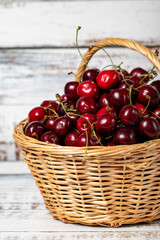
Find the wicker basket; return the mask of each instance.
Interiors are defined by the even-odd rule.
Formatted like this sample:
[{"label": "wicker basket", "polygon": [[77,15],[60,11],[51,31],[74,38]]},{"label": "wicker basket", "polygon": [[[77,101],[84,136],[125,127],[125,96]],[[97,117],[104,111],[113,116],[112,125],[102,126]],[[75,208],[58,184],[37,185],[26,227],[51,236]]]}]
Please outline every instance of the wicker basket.
[{"label": "wicker basket", "polygon": [[[146,142],[141,144],[128,145],[124,146],[104,147],[99,146],[95,147],[88,147],[85,164],[82,163],[84,152],[84,148],[78,147],[68,147],[45,143],[29,137],[25,136],[24,129],[27,123],[26,119],[17,125],[14,130],[14,138],[22,151],[23,156],[29,167],[39,189],[44,199],[46,208],[50,211],[53,217],[67,223],[78,223],[86,225],[96,225],[116,227],[126,224],[132,224],[140,222],[150,222],[160,217],[160,144],[159,140]],[[106,39],[98,42],[87,51],[84,58],[87,63],[97,50],[108,45],[118,45],[127,47],[136,50],[148,58],[160,72],[160,60],[150,50],[134,41],[130,41],[125,39]],[[80,79],[86,67],[83,60],[78,69],[76,81]]]}]

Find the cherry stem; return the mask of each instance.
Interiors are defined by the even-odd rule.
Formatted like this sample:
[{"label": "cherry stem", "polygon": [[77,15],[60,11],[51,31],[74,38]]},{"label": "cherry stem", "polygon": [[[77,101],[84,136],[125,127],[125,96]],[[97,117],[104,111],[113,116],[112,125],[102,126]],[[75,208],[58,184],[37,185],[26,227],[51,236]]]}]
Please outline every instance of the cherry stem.
[{"label": "cherry stem", "polygon": [[129,90],[129,97],[130,105],[132,105],[132,94],[131,96],[132,93],[133,85],[130,85]]},{"label": "cherry stem", "polygon": [[143,109],[142,116],[143,116],[148,107],[150,103],[151,98],[148,96],[148,101],[147,105],[144,110]]},{"label": "cherry stem", "polygon": [[85,160],[88,146],[88,134],[86,130],[86,142],[85,151],[83,157],[83,161],[81,162],[85,163]]},{"label": "cherry stem", "polygon": [[79,49],[78,42],[78,33],[81,28],[79,25],[76,31],[76,46],[79,53],[87,68],[88,70],[89,68],[86,62]]},{"label": "cherry stem", "polygon": [[68,116],[68,114],[66,110],[66,108],[62,101],[61,102],[61,98],[59,94],[56,94],[56,97],[59,102],[62,106],[67,116]]},{"label": "cherry stem", "polygon": [[93,129],[93,133],[100,145],[103,146],[103,145],[98,138],[94,130]]},{"label": "cherry stem", "polygon": [[107,140],[113,137],[113,135],[109,136],[104,138],[106,139]]},{"label": "cherry stem", "polygon": [[[154,71],[155,67],[154,65],[152,68],[148,73],[149,74],[141,75],[139,76],[144,76],[144,78],[142,78],[140,82],[141,84],[144,80],[146,78]],[[149,78],[149,80],[148,83],[150,80]]]},{"label": "cherry stem", "polygon": [[72,75],[71,74],[75,76],[76,78],[77,76],[77,75],[71,71],[71,72],[68,73],[68,75]]},{"label": "cherry stem", "polygon": [[[56,112],[54,108],[46,107],[46,109],[51,111],[55,113],[54,114],[58,117],[59,117],[58,113]],[[48,104],[48,106],[49,106],[49,105]]]},{"label": "cherry stem", "polygon": [[[117,67],[115,64],[114,67],[115,67],[114,70],[115,70],[120,67],[121,64],[122,66],[123,62],[121,62]],[[103,67],[102,71],[106,68],[112,66],[114,66],[112,64],[108,64],[110,65],[105,65],[107,66]]]}]

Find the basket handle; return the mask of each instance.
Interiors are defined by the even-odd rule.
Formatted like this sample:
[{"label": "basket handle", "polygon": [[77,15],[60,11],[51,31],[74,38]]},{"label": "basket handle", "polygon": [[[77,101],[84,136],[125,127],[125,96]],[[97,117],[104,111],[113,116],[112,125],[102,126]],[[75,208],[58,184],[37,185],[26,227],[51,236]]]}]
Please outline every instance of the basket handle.
[{"label": "basket handle", "polygon": [[86,67],[86,63],[88,64],[89,61],[94,54],[99,50],[104,47],[111,45],[116,45],[131,48],[129,49],[135,50],[146,57],[157,69],[160,73],[160,61],[158,57],[150,50],[146,47],[138,43],[138,42],[126,39],[116,38],[107,38],[109,39],[104,39],[97,42],[92,46],[90,47],[84,56],[84,61],[83,58],[78,68],[76,76],[75,81],[80,81],[83,73],[85,71]]}]

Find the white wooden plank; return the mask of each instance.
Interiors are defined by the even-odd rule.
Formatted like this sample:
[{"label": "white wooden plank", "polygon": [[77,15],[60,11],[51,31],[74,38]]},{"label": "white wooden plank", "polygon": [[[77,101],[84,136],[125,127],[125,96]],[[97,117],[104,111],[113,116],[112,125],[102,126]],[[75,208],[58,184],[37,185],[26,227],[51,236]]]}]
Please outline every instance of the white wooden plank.
[{"label": "white wooden plank", "polygon": [[0,162],[0,175],[21,175],[28,174],[26,175],[30,174],[30,170],[28,168],[27,164],[23,161],[18,162],[14,161],[15,162]]},{"label": "white wooden plank", "polygon": [[43,46],[73,46],[75,43],[75,29],[80,25],[83,29],[80,35],[80,45],[87,45],[91,43],[96,39],[96,40],[108,37],[123,37],[138,40],[150,44],[160,44],[160,35],[157,29],[157,24],[160,20],[160,1],[147,1],[142,0],[138,1],[91,1],[33,1],[23,2],[20,4],[15,3],[9,4],[4,4],[0,5],[0,47],[20,47]]}]

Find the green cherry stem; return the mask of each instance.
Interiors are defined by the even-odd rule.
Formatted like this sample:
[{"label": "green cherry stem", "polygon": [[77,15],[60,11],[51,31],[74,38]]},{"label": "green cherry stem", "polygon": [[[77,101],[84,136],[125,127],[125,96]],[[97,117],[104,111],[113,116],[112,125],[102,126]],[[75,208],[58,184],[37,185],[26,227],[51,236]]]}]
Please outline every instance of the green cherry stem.
[{"label": "green cherry stem", "polygon": [[148,107],[150,103],[151,98],[148,96],[148,102],[146,108],[143,110],[142,115],[143,116]]},{"label": "green cherry stem", "polygon": [[129,88],[129,97],[130,105],[132,105],[132,92],[133,86],[132,84]]}]

